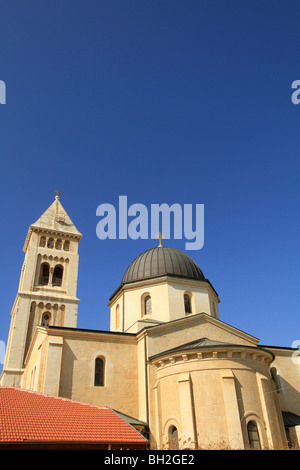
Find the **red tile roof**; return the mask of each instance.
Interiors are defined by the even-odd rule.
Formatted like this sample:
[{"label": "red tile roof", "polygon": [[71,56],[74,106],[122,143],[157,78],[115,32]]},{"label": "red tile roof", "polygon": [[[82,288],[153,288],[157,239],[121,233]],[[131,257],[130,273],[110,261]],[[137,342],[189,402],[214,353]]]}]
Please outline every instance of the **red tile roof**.
[{"label": "red tile roof", "polygon": [[147,440],[137,431],[126,422],[110,408],[92,405],[71,400],[47,395],[13,387],[0,387],[0,443],[23,442],[73,442],[136,444],[146,446]]}]

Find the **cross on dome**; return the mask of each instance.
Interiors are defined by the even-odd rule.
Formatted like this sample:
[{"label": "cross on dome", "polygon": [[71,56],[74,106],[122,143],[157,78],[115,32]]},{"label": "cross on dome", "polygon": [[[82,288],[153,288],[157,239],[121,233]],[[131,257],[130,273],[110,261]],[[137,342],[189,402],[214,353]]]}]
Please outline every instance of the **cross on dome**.
[{"label": "cross on dome", "polygon": [[155,237],[159,239],[159,245],[157,246],[162,247],[162,242],[161,244],[162,239],[166,238],[161,234],[161,233],[160,231],[158,235],[155,235]]}]

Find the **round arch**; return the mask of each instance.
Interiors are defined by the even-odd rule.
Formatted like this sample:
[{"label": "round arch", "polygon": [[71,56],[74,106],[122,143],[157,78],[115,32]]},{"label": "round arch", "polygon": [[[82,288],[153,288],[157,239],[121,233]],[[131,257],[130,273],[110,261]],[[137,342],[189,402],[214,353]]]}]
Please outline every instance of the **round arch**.
[{"label": "round arch", "polygon": [[264,431],[266,426],[263,419],[254,411],[250,410],[251,411],[246,412],[242,418],[241,420],[241,424],[243,432],[245,445],[246,448],[251,448],[250,442],[249,441],[248,428],[248,424],[252,422],[256,425],[258,433],[261,448],[268,448],[267,442],[267,438]]},{"label": "round arch", "polygon": [[152,298],[150,293],[148,292],[144,292],[141,297],[141,317],[143,317],[146,315],[150,315],[152,312]]},{"label": "round arch", "polygon": [[180,443],[182,436],[182,428],[180,423],[178,419],[173,417],[171,418],[170,418],[165,422],[163,434],[163,442],[164,446],[168,447],[168,449],[173,450],[180,449]]}]

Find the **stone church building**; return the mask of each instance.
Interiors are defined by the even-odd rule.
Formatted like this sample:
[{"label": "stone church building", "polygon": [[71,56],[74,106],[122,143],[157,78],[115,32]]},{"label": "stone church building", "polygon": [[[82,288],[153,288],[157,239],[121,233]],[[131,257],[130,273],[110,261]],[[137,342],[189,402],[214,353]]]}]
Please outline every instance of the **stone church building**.
[{"label": "stone church building", "polygon": [[215,449],[222,448],[241,449],[248,448],[279,449],[300,443],[300,364],[293,348],[259,345],[259,339],[222,321],[219,317],[217,292],[194,261],[184,253],[176,249],[159,245],[137,256],[123,274],[118,287],[109,299],[110,315],[110,332],[77,328],[78,299],[76,295],[78,270],[78,245],[82,237],[61,204],[58,194],[53,203],[29,229],[24,246],[25,257],[16,298],[11,313],[11,322],[5,362],[1,378],[1,386],[12,386],[92,404],[107,406],[123,414],[139,430],[148,435],[150,449]]}]

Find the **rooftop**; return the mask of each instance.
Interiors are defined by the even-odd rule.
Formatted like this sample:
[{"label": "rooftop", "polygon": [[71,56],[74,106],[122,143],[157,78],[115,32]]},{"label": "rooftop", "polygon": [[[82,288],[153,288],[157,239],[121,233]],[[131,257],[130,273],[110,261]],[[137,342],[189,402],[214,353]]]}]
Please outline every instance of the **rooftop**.
[{"label": "rooftop", "polygon": [[206,281],[206,280],[202,272],[198,266],[189,256],[177,249],[169,247],[160,246],[148,250],[142,253],[133,260],[126,270],[122,279],[122,284],[165,275],[171,275],[196,280]]},{"label": "rooftop", "polygon": [[0,387],[0,444],[15,443],[57,442],[72,443],[101,443],[126,445],[130,444],[145,449],[148,441],[135,429],[131,426],[118,414],[113,410],[107,407],[91,405],[59,397],[55,397],[14,387]]}]

